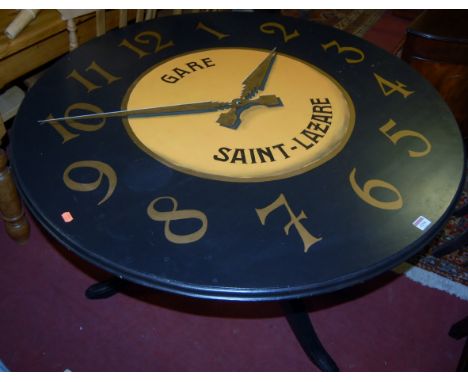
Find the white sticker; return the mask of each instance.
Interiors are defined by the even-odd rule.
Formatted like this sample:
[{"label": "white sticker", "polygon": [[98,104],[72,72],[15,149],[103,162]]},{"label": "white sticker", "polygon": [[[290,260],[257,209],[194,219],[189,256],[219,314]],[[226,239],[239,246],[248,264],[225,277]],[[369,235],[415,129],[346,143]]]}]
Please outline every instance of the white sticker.
[{"label": "white sticker", "polygon": [[420,216],[412,223],[415,227],[423,231],[431,224],[431,221],[430,221],[426,218],[422,216]]}]

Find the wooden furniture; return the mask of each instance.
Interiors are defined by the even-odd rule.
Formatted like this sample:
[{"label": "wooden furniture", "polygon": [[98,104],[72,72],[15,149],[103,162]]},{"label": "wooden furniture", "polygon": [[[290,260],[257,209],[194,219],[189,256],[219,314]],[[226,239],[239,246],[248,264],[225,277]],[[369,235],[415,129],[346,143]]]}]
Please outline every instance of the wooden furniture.
[{"label": "wooden furniture", "polygon": [[[29,224],[25,217],[23,208],[11,175],[10,169],[7,165],[7,157],[5,151],[0,148],[0,217],[5,223],[5,228],[9,236],[19,243],[25,242],[29,236]],[[6,130],[0,117],[0,140],[6,134]]]},{"label": "wooden furniture", "polygon": [[[10,40],[2,33],[0,37],[0,89],[4,88],[7,84],[57,58],[69,51],[69,33],[67,29],[67,24],[56,10],[42,10],[37,16],[14,40]],[[95,12],[78,17],[74,20],[77,30],[78,46],[96,36],[96,17]],[[119,10],[105,11],[105,29],[109,30],[119,26]],[[15,10],[0,10],[0,30],[4,30],[17,14]],[[128,20],[134,20],[136,16],[136,10],[128,11]]]},{"label": "wooden furniture", "polygon": [[407,38],[403,49],[402,58],[422,74],[425,78],[429,80],[442,96],[449,106],[456,119],[465,140],[468,136],[468,110],[467,106],[468,94],[468,10],[429,10],[420,15],[410,26],[407,30]]},{"label": "wooden furniture", "polygon": [[[67,21],[62,19],[59,12],[55,10],[42,10],[32,22],[20,33],[14,39],[10,39],[1,32],[0,37],[0,90],[19,78],[40,68],[66,53],[77,46],[113,28],[125,26],[127,22],[138,18],[143,20],[144,12],[135,10],[124,11],[120,10],[101,11],[84,15]],[[8,159],[5,151],[0,148],[0,218],[4,220],[6,229],[9,235],[18,242],[25,242],[29,235],[29,226],[8,166]],[[3,32],[9,24],[13,21],[17,14],[16,10],[0,10],[0,30]],[[6,129],[0,115],[0,145],[7,134]],[[145,14],[154,17],[154,12],[149,11]]]}]

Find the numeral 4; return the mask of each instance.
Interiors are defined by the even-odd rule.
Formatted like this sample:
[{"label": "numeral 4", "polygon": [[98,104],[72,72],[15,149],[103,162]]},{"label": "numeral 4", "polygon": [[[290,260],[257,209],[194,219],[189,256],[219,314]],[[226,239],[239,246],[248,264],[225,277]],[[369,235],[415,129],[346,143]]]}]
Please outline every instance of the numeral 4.
[{"label": "numeral 4", "polygon": [[375,73],[374,72],[374,76],[376,79],[380,88],[385,96],[389,96],[395,92],[399,93],[405,98],[406,98],[412,94],[416,92],[415,91],[411,91],[405,88],[408,86],[402,83],[403,82],[398,81],[395,83],[388,80]]}]

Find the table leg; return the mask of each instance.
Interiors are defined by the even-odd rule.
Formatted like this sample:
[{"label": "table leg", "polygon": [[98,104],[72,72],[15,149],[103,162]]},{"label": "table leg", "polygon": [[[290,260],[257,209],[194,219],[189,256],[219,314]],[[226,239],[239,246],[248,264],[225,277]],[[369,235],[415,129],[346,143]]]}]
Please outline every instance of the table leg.
[{"label": "table leg", "polygon": [[301,346],[311,361],[322,371],[339,371],[338,367],[321,343],[317,335],[310,319],[304,303],[302,300],[292,300],[290,301],[285,301],[281,303],[287,319],[290,326]]},{"label": "table leg", "polygon": [[101,299],[108,298],[114,295],[119,292],[120,292],[126,281],[117,277],[113,277],[108,280],[96,283],[92,285],[86,290],[85,294],[88,299]]},{"label": "table leg", "polygon": [[468,316],[452,326],[449,331],[449,336],[457,340],[461,339],[466,338],[463,350],[456,371],[461,372],[468,371]]},{"label": "table leg", "polygon": [[29,224],[24,213],[19,196],[13,181],[9,167],[7,165],[7,157],[5,151],[0,148],[0,217],[5,223],[5,228],[8,234],[11,238],[19,243],[25,243],[29,237],[30,229]]}]

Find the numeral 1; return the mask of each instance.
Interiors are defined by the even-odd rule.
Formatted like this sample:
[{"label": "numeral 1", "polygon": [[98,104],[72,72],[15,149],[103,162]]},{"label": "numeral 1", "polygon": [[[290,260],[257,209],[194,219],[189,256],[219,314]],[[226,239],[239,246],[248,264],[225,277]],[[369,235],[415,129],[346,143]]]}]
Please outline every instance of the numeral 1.
[{"label": "numeral 1", "polygon": [[226,38],[230,36],[229,34],[225,34],[215,30],[205,25],[204,23],[200,22],[199,22],[196,27],[197,30],[202,30],[207,32],[213,35],[219,40]]},{"label": "numeral 1", "polygon": [[317,238],[310,234],[300,221],[307,218],[306,214],[301,210],[299,216],[295,216],[282,192],[275,201],[269,205],[263,208],[259,209],[255,209],[260,220],[263,226],[266,224],[266,220],[269,214],[281,206],[285,207],[291,219],[283,228],[287,236],[292,225],[294,225],[297,231],[303,242],[304,246],[304,253],[306,253],[310,247],[322,239],[323,238]]},{"label": "numeral 1", "polygon": [[[88,72],[92,71],[96,73],[100,76],[106,81],[108,85],[122,78],[113,75],[104,69],[100,66],[94,61],[93,61],[91,65],[86,68],[85,71]],[[65,78],[69,79],[73,79],[77,81],[87,89],[88,93],[92,91],[102,87],[102,86],[94,83],[86,78],[77,71],[74,70]]]}]

